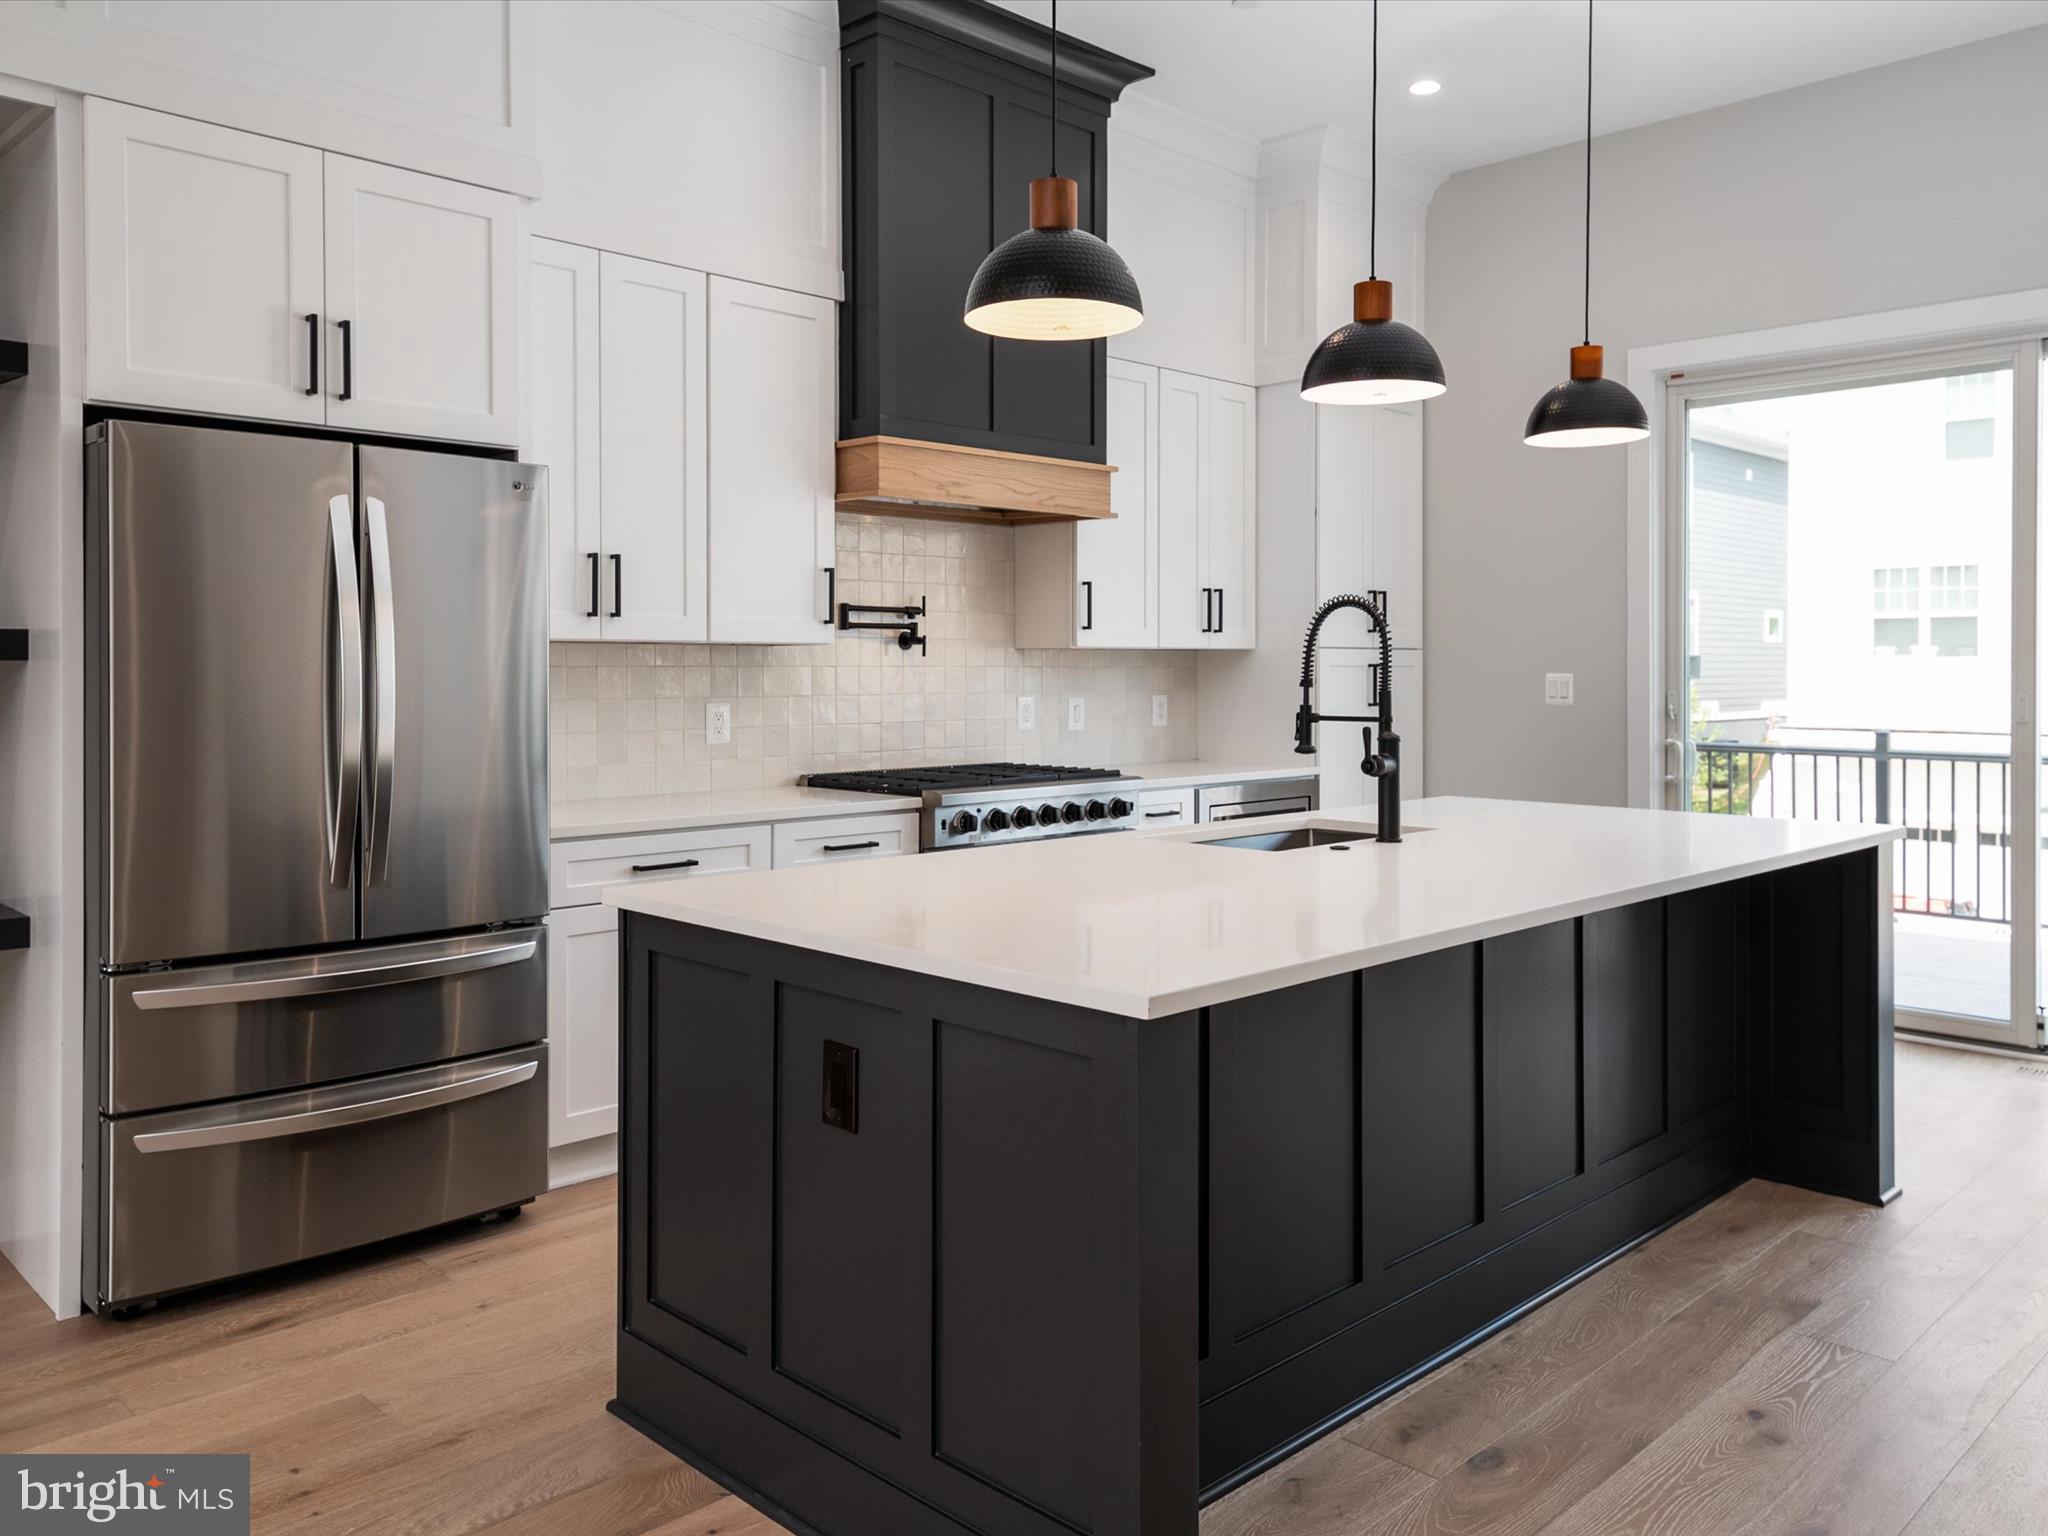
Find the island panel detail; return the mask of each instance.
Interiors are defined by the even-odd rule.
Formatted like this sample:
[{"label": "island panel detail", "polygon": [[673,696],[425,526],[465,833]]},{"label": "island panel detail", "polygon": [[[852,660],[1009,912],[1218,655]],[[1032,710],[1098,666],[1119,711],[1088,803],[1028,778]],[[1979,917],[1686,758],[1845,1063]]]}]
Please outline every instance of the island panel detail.
[{"label": "island panel detail", "polygon": [[1147,1022],[627,912],[622,931],[623,1125],[619,1387],[615,1411],[792,1528],[822,1536],[1195,1536],[1199,1507],[1747,1176],[1769,1177],[1875,1201],[1891,1195],[1888,845],[1549,923]]}]

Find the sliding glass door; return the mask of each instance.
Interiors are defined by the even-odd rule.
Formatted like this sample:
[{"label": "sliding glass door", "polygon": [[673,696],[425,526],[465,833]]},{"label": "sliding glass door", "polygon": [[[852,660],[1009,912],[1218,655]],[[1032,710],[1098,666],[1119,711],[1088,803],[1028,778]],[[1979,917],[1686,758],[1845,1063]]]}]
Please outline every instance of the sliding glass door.
[{"label": "sliding glass door", "polygon": [[1667,804],[1710,814],[1885,823],[1907,829],[1895,856],[1895,1000],[1902,1025],[2033,1046],[2039,985],[2040,747],[2030,705],[2039,668],[2036,457],[2043,358],[2038,337],[1850,365],[1679,381],[1670,386],[1672,442],[1667,584],[1666,701],[1671,726]]}]

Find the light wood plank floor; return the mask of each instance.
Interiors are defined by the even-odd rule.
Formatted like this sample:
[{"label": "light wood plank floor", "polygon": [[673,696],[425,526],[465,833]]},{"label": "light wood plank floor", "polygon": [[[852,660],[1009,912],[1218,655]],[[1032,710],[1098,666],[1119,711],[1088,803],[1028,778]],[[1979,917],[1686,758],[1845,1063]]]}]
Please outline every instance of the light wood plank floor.
[{"label": "light wood plank floor", "polygon": [[[1900,1201],[1884,1212],[1759,1182],[1747,1185],[1206,1511],[1202,1536],[1397,1536],[1551,1532],[1683,1536],[2001,1536],[2048,1531],[2048,1068],[1903,1043],[1899,1049]],[[0,1450],[251,1451],[259,1533],[490,1533],[513,1536],[779,1536],[783,1532],[603,1413],[612,1373],[614,1189],[608,1180],[546,1196],[513,1225],[409,1241],[315,1267],[290,1282],[236,1287],[123,1324],[53,1322],[17,1277],[0,1265]]]}]

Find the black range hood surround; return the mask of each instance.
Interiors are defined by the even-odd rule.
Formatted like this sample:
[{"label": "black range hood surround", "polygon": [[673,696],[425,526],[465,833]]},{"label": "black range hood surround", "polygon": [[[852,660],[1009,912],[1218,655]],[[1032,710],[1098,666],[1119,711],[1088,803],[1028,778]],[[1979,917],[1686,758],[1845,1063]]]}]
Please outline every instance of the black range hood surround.
[{"label": "black range hood surround", "polygon": [[[964,295],[984,256],[1028,222],[1028,184],[1047,173],[1049,28],[982,0],[840,0],[846,300],[841,309],[841,440],[891,439],[1100,465],[1105,462],[1105,344],[1007,341],[973,332],[962,321]],[[1058,169],[1079,183],[1079,227],[1107,237],[1107,125],[1111,107],[1129,84],[1152,76],[1153,70],[1062,34],[1059,52]],[[858,489],[842,483],[841,505],[889,505],[892,491],[864,479]],[[964,495],[959,512],[1006,513],[999,487]],[[976,465],[965,455],[960,479],[971,486]]]}]

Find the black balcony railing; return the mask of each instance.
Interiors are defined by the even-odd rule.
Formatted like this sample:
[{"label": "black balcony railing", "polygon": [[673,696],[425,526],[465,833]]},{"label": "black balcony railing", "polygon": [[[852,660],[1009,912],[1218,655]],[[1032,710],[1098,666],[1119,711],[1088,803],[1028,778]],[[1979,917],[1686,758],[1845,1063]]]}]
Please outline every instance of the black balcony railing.
[{"label": "black balcony railing", "polygon": [[1904,826],[1908,837],[1894,868],[1895,909],[1964,920],[2006,922],[2010,916],[2012,818],[2010,758],[2001,754],[1892,747],[1891,732],[1876,731],[1870,747],[1696,741],[1691,809],[1712,813]]}]

